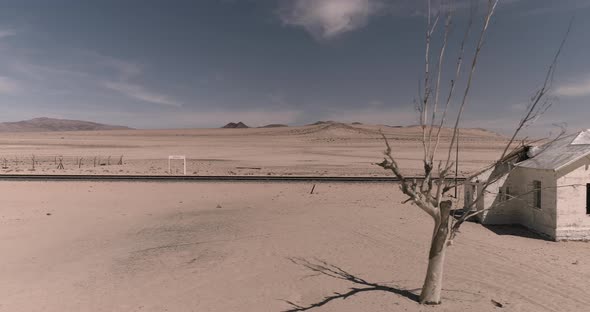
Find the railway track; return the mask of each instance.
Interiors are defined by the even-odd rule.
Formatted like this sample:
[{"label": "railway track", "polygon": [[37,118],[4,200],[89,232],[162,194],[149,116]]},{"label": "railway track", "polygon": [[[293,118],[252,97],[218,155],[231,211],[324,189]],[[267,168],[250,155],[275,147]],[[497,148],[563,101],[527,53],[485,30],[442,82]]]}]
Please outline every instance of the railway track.
[{"label": "railway track", "polygon": [[[338,183],[378,183],[399,182],[399,179],[392,177],[349,177],[327,176],[188,176],[166,175],[153,175],[149,176],[143,175],[31,175],[27,174],[17,175],[0,174],[0,181],[88,181],[129,182],[259,182],[302,183],[315,182]],[[424,177],[407,177],[410,179],[421,179]],[[457,180],[464,181],[464,177]]]}]

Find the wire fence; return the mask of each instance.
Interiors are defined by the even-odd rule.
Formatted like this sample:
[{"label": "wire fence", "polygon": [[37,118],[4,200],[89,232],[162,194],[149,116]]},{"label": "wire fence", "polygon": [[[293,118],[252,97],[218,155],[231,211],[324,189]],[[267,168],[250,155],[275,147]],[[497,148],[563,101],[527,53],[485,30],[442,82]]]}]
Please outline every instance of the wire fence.
[{"label": "wire fence", "polygon": [[86,156],[66,155],[40,155],[32,154],[28,156],[18,155],[20,156],[12,155],[0,156],[0,167],[5,170],[13,168],[20,168],[27,167],[32,170],[34,170],[39,167],[61,169],[76,167],[79,168],[96,167],[116,165],[124,165],[124,155],[119,155],[115,156],[109,155]]}]

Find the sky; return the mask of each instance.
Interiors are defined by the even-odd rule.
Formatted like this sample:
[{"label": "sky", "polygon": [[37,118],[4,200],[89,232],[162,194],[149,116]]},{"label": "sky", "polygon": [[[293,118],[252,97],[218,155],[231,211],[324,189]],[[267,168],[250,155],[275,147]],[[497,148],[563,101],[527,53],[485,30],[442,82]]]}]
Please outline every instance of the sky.
[{"label": "sky", "polygon": [[[418,122],[414,104],[424,75],[425,35],[427,20],[427,0],[160,0],[0,0],[0,121],[17,121],[41,116],[85,120],[143,128],[219,127],[231,121],[242,121],[251,126],[275,123],[298,125],[324,120],[394,125],[410,125]],[[590,58],[586,57],[590,47],[590,0],[501,0],[486,37],[475,74],[462,125],[506,132],[515,127],[530,98],[539,87],[571,19],[575,20],[557,67],[551,90],[552,108],[534,125],[539,132],[555,131],[554,123],[567,123],[569,130],[590,128]],[[475,22],[466,51],[466,64],[471,62],[474,42],[479,32],[486,0],[458,0],[453,3],[454,12],[446,59],[442,67],[442,86],[448,86],[452,78],[460,41],[472,11]],[[438,51],[441,39],[442,22],[433,35],[432,51]],[[465,65],[459,85],[461,93],[469,66]],[[432,0],[432,14],[437,12],[442,0]],[[456,96],[450,104],[455,112],[461,97]]]}]

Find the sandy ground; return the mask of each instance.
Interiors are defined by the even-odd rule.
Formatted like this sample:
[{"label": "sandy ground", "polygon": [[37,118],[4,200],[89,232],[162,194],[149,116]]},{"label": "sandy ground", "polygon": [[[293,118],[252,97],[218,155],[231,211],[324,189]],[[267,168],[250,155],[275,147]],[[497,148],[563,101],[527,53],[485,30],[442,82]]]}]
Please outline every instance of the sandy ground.
[{"label": "sandy ground", "polygon": [[[343,300],[337,299],[312,311],[587,311],[590,304],[590,250],[587,243],[546,242],[522,230],[507,228],[486,228],[473,223],[466,224],[448,255],[443,305],[436,308],[418,305],[403,290],[417,292],[423,279],[431,224],[427,216],[413,206],[398,204],[403,199],[393,184],[318,184],[312,196],[310,184],[140,183],[1,182],[0,217],[0,311],[281,311],[291,308],[287,301],[303,306],[320,302],[326,296],[363,286],[317,274],[289,259],[302,258],[312,262],[322,260],[367,281],[392,287],[393,291],[362,291]],[[493,306],[491,299],[501,303],[504,309]]]},{"label": "sandy ground", "polygon": [[[123,131],[20,133],[0,133],[0,173],[19,174],[182,174],[182,163],[178,161],[172,164],[172,169],[168,171],[168,155],[187,155],[187,175],[324,175],[347,176],[380,176],[390,174],[373,164],[381,161],[384,144],[379,131],[383,131],[390,140],[395,154],[407,174],[418,174],[422,167],[421,163],[422,147],[420,140],[423,132],[417,127],[394,128],[385,126],[333,124],[301,127],[250,129],[141,130]],[[505,139],[491,132],[475,129],[461,131],[461,174],[477,170],[499,157]],[[439,160],[445,158],[444,148],[450,140],[450,131],[444,130]],[[60,155],[65,169],[57,169]],[[117,164],[123,155],[123,166]],[[31,158],[35,155],[35,168]]]}]

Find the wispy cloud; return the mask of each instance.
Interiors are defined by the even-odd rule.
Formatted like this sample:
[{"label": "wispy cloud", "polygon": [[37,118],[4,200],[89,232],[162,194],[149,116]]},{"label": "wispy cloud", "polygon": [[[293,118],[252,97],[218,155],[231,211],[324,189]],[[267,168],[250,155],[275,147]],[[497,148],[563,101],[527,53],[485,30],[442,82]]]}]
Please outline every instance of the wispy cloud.
[{"label": "wispy cloud", "polygon": [[[315,38],[321,40],[328,40],[349,32],[365,27],[371,18],[380,15],[407,16],[426,16],[429,11],[427,1],[405,0],[392,1],[388,0],[280,0],[279,5],[279,17],[284,25],[303,28]],[[450,2],[446,0],[431,0],[430,13],[434,15],[443,10],[463,11],[472,7],[481,10],[485,8],[488,0],[458,0]],[[503,0],[502,4],[507,4],[519,1],[520,0]]]},{"label": "wispy cloud", "polygon": [[0,30],[0,39],[4,39],[2,38],[13,36],[17,34],[12,30]]},{"label": "wispy cloud", "polygon": [[10,78],[6,77],[0,76],[0,94],[11,94],[19,91],[20,90],[20,86],[18,82]]},{"label": "wispy cloud", "polygon": [[[59,91],[64,92],[68,91],[64,86],[78,85],[92,89],[98,87],[103,91],[114,91],[133,99],[160,105],[177,107],[181,107],[182,103],[178,102],[170,96],[152,90],[138,82],[144,74],[143,67],[139,64],[89,51],[83,50],[74,50],[68,52],[85,61],[81,64],[65,65],[41,65],[28,59],[22,59],[12,62],[11,66],[14,71],[28,78],[33,83],[41,84],[46,90],[48,85],[52,88],[59,87]],[[0,81],[0,93],[15,89],[15,82],[5,78]]]},{"label": "wispy cloud", "polygon": [[281,2],[279,10],[279,16],[284,24],[303,28],[318,39],[328,39],[336,37],[341,34],[363,27],[367,24],[369,17],[377,13],[382,4],[381,0],[290,0]]},{"label": "wispy cloud", "polygon": [[116,78],[110,81],[102,82],[102,85],[108,89],[118,92],[130,98],[159,105],[177,107],[181,107],[184,105],[168,95],[151,90],[144,86],[135,82],[140,76],[144,74],[143,66],[139,64],[116,58],[102,55],[94,52],[86,52],[92,55],[97,59],[99,64],[113,71]]},{"label": "wispy cloud", "polygon": [[557,88],[555,92],[558,95],[562,96],[575,97],[590,96],[590,77],[586,78],[579,81],[566,84],[562,85]]},{"label": "wispy cloud", "polygon": [[30,61],[21,59],[13,61],[10,66],[16,72],[28,78],[29,79],[41,81],[56,80],[57,76],[61,79],[68,78],[80,80],[82,78],[89,79],[87,78],[92,78],[92,75],[86,72],[72,69],[37,64]]},{"label": "wispy cloud", "polygon": [[95,52],[89,51],[87,52],[89,55],[93,55],[99,65],[106,67],[114,71],[116,76],[118,76],[120,80],[127,80],[132,79],[143,74],[143,67],[139,64],[116,58],[99,54]]},{"label": "wispy cloud", "polygon": [[167,106],[182,107],[182,103],[176,101],[172,99],[168,96],[151,91],[140,85],[123,82],[106,82],[102,85],[108,89],[116,91],[121,93],[131,98],[151,103]]}]

